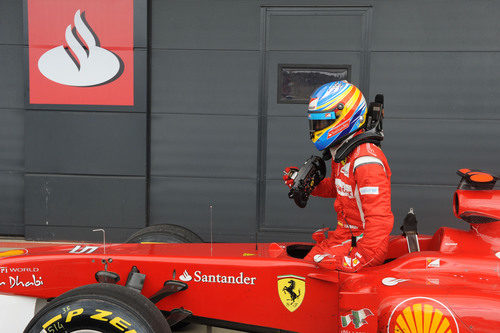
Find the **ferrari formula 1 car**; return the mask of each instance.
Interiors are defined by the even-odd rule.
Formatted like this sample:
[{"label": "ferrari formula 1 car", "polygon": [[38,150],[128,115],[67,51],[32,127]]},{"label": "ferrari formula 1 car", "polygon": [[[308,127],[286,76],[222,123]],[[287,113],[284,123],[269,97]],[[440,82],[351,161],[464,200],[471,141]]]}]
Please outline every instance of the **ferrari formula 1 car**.
[{"label": "ferrari formula 1 car", "polygon": [[[410,222],[404,225],[405,235],[391,237],[388,260],[381,266],[366,268],[354,274],[324,269],[302,259],[313,245],[303,243],[217,244],[201,243],[195,235],[183,228],[166,225],[147,228],[133,237],[134,244],[72,244],[47,246],[27,245],[0,253],[0,331],[11,333],[113,332],[144,333],[170,332],[172,325],[179,325],[187,320],[217,326],[255,332],[391,332],[433,333],[491,332],[500,330],[500,192],[494,185],[498,178],[489,174],[463,169],[458,172],[462,178],[454,197],[454,211],[457,216],[470,224],[470,231],[441,228],[432,236],[418,235]],[[181,244],[194,241],[199,243]]]}]

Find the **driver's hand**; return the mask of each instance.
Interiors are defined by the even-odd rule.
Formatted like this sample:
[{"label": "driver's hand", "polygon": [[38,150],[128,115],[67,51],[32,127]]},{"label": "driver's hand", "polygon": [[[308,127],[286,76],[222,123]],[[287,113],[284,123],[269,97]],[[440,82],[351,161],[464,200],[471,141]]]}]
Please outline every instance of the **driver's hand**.
[{"label": "driver's hand", "polygon": [[284,173],[283,178],[285,184],[290,188],[293,186],[295,178],[299,169],[296,167],[295,167],[291,166],[293,167],[288,167],[282,172]]}]

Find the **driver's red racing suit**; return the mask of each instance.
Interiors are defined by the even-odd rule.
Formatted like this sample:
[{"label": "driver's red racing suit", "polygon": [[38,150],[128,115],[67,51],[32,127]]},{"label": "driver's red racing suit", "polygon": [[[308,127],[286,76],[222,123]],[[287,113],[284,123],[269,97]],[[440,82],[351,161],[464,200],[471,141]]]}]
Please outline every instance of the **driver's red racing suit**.
[{"label": "driver's red racing suit", "polygon": [[[317,242],[305,259],[315,261],[320,266],[344,271],[353,272],[358,270],[364,266],[373,266],[383,263],[387,254],[389,236],[393,226],[393,215],[391,211],[391,193],[390,182],[391,172],[385,156],[379,147],[371,143],[360,144],[343,162],[335,163],[332,158],[332,176],[321,181],[311,194],[320,197],[336,198],[334,206],[338,221],[336,231],[328,231],[328,236],[325,240],[324,231],[318,231],[312,235]],[[356,246],[352,245],[354,235]]]}]

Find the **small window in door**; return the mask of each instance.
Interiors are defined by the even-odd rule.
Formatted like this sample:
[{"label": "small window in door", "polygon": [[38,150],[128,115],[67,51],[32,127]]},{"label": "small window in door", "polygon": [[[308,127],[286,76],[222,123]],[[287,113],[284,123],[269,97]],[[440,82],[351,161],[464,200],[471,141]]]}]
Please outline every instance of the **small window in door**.
[{"label": "small window in door", "polygon": [[310,96],[315,89],[324,84],[329,82],[343,80],[350,80],[350,75],[351,69],[350,65],[310,65],[288,64],[278,64],[278,104],[308,104]]}]

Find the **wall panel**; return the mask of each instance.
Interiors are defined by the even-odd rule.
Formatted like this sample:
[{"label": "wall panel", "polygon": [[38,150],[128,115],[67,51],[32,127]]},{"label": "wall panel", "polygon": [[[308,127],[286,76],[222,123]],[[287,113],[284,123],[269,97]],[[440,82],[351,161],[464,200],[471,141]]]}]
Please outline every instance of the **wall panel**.
[{"label": "wall panel", "polygon": [[26,212],[25,220],[27,225],[34,226],[49,226],[86,227],[90,229],[97,227],[141,228],[145,226],[145,216],[146,206],[144,194],[146,184],[144,177],[103,177],[81,176],[33,175],[25,175],[26,202],[29,206]]},{"label": "wall panel", "polygon": [[129,114],[86,112],[36,111],[27,111],[26,116],[26,169],[32,172],[78,174],[135,175],[146,175],[146,115],[137,113]]},{"label": "wall panel", "polygon": [[153,113],[213,114],[225,114],[256,115],[258,111],[259,57],[259,53],[255,51],[186,51],[152,50],[152,72],[151,77],[152,83],[151,100]]},{"label": "wall panel", "polygon": [[14,109],[0,109],[0,171],[21,172],[24,170],[24,110]]},{"label": "wall panel", "polygon": [[500,100],[497,96],[500,89],[500,81],[497,76],[500,71],[500,52],[372,52],[370,83],[372,96],[380,92],[386,94],[386,117],[410,118],[479,119],[500,119]]},{"label": "wall panel", "polygon": [[23,46],[17,45],[0,45],[0,67],[2,70],[2,75],[0,75],[0,108],[24,108],[24,68],[23,64],[24,54],[24,50]]},{"label": "wall panel", "polygon": [[431,119],[387,119],[384,126],[385,130],[385,139],[383,143],[383,149],[388,158],[393,175],[392,182],[401,184],[446,185],[452,186],[458,184],[458,177],[455,172],[461,168],[474,168],[494,171],[498,172],[500,163],[500,148],[497,138],[500,121],[479,120]]},{"label": "wall panel", "polygon": [[257,117],[244,116],[168,115],[153,115],[152,120],[151,153],[151,171],[152,175],[237,178],[255,179],[256,175],[257,139],[256,135],[257,127]]},{"label": "wall panel", "polygon": [[2,13],[2,18],[0,21],[0,44],[10,44],[23,45],[23,19],[22,21],[23,13],[23,2],[18,0],[4,0],[0,2],[0,13]]},{"label": "wall panel", "polygon": [[23,214],[24,202],[24,178],[22,173],[6,172],[0,171],[0,234],[15,235],[22,235],[24,232],[24,218]]},{"label": "wall panel", "polygon": [[152,1],[152,48],[194,49],[258,49],[259,37],[259,7],[257,2],[242,0],[216,0],[212,1],[194,0],[173,1],[156,0]]},{"label": "wall panel", "polygon": [[151,224],[162,224],[166,223],[181,225],[197,233],[206,241],[210,241],[210,213],[209,206],[213,205],[213,240],[219,242],[223,241],[232,242],[237,241],[246,242],[251,241],[255,238],[256,226],[256,186],[255,181],[249,180],[232,179],[169,177],[152,177],[151,188]]},{"label": "wall panel", "polygon": [[498,17],[500,10],[500,5],[499,1],[481,0],[469,1],[463,0],[459,1],[453,0],[436,1],[428,0],[420,1],[404,0],[400,1],[390,0],[378,0],[374,2],[373,50],[387,51],[391,50],[398,51],[468,51],[472,50],[499,51],[500,47],[498,35],[500,24]]},{"label": "wall panel", "polygon": [[[363,47],[363,40],[362,35],[364,19],[360,12],[356,12],[353,8],[349,9],[327,8],[315,9],[310,8],[295,8],[285,9],[277,8],[275,13],[274,9],[268,12],[267,43],[266,45],[268,50],[299,50],[324,51],[328,50],[333,51],[360,51]],[[342,29],[338,29],[341,25]]]},{"label": "wall panel", "polygon": [[[72,242],[77,241],[90,241],[96,243],[102,243],[103,239],[102,232],[92,232],[93,228],[70,226],[43,226],[27,225],[26,228],[25,235],[27,239],[36,241],[37,240],[43,241],[47,240],[70,241]],[[124,242],[134,233],[140,229],[134,228],[125,228],[116,227],[112,228],[106,228],[106,243],[117,243]]]}]

